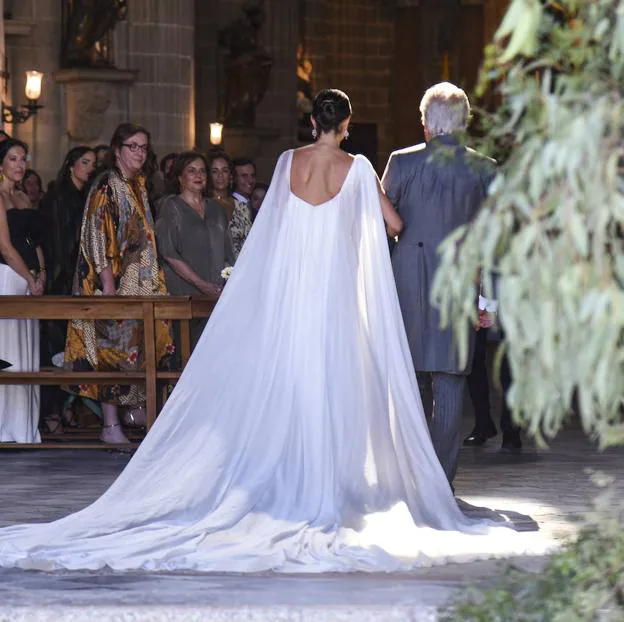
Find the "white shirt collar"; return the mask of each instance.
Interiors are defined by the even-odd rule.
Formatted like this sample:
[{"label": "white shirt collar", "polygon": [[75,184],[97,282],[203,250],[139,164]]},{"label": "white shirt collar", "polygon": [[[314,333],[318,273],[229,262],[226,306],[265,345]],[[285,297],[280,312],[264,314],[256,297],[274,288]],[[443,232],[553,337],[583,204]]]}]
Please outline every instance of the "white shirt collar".
[{"label": "white shirt collar", "polygon": [[239,202],[247,204],[249,201],[249,199],[236,191],[232,193],[232,196]]}]

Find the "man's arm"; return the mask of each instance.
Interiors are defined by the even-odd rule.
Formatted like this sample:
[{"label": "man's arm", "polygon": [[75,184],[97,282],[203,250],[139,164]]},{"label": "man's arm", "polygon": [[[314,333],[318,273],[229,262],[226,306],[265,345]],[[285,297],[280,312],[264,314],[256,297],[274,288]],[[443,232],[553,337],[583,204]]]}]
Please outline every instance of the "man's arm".
[{"label": "man's arm", "polygon": [[381,184],[386,195],[394,207],[398,210],[400,210],[401,191],[401,181],[399,158],[395,152],[390,157],[382,177]]}]

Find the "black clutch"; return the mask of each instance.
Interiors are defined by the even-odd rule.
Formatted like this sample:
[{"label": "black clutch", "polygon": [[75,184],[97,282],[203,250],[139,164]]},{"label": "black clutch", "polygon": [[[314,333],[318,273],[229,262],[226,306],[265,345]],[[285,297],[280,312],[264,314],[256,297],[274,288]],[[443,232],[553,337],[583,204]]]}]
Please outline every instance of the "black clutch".
[{"label": "black clutch", "polygon": [[12,365],[12,364],[4,360],[0,359],[0,371],[6,369],[13,366]]}]

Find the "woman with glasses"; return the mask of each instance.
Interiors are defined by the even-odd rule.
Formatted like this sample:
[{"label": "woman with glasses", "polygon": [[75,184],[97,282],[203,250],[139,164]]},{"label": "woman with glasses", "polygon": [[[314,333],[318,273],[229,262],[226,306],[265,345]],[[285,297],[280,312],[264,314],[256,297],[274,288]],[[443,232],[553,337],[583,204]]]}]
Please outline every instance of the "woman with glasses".
[{"label": "woman with glasses", "polygon": [[[204,156],[195,152],[188,152],[178,155],[173,166],[173,173],[177,186],[177,194],[167,198],[161,207],[156,224],[158,250],[164,266],[168,290],[173,295],[195,295],[202,294],[216,296],[220,293],[223,280],[221,274],[223,267],[234,264],[234,253],[228,227],[228,220],[224,208],[216,201],[205,197],[208,174],[208,165]],[[196,344],[207,321],[204,317],[191,321],[191,336],[192,348]]]},{"label": "woman with glasses", "polygon": [[[147,165],[151,151],[150,134],[140,126],[124,122],[116,130],[111,141],[111,156],[107,169],[94,183],[88,196],[83,219],[73,295],[138,296],[167,295],[164,276],[158,264],[153,222],[149,207],[146,188]],[[65,366],[76,371],[137,371],[144,366],[142,323],[135,320],[77,320],[70,321],[65,351]],[[103,418],[101,441],[114,444],[129,442],[120,425],[118,407],[126,407],[126,422],[140,424],[145,421],[145,394],[142,386],[108,385],[104,386],[80,385],[69,387],[73,393],[101,402]],[[174,354],[169,322],[156,322],[157,358],[163,362]]]}]

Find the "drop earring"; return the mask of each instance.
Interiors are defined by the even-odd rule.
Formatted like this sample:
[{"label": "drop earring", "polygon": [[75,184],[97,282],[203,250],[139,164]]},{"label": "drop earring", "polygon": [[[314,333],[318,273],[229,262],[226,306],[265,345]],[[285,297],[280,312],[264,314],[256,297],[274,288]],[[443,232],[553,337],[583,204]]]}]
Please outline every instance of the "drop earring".
[{"label": "drop earring", "polygon": [[349,134],[350,135],[348,130],[346,130],[344,134],[344,140],[346,140],[349,138]]},{"label": "drop earring", "polygon": [[316,128],[313,128],[311,134],[314,140],[316,140],[318,136],[318,134]]}]

